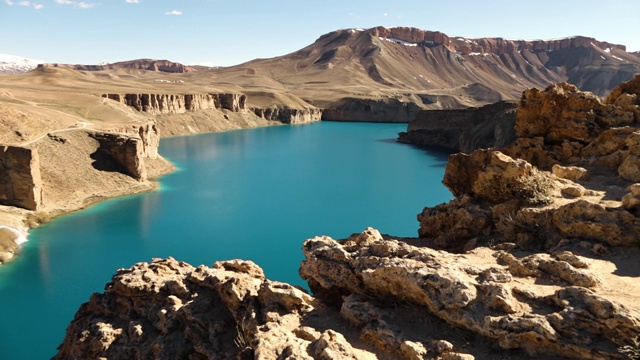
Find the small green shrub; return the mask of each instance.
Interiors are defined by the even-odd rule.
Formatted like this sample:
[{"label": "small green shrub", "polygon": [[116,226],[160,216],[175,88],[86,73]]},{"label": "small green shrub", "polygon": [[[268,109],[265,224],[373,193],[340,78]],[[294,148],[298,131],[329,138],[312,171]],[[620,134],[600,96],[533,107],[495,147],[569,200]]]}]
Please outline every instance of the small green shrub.
[{"label": "small green shrub", "polygon": [[633,339],[633,343],[630,345],[623,346],[618,349],[619,352],[627,356],[629,359],[634,360],[640,359],[640,335],[634,340]]}]

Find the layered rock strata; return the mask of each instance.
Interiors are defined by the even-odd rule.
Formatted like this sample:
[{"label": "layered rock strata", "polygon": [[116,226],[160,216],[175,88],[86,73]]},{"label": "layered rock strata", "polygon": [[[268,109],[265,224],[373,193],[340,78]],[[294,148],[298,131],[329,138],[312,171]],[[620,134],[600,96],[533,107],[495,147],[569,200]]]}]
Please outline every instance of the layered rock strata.
[{"label": "layered rock strata", "polygon": [[497,103],[488,105],[478,108],[471,108],[455,110],[422,110],[418,112],[416,118],[408,124],[407,132],[399,133],[398,142],[414,144],[419,146],[438,147],[454,152],[464,152],[469,153],[478,148],[501,147],[510,144],[515,138],[515,132],[514,128],[517,104],[513,102],[502,101]]},{"label": "layered rock strata", "polygon": [[26,148],[17,146],[0,146],[0,185],[0,204],[22,207],[29,210],[37,210],[43,205],[42,186],[42,182],[40,174],[40,163],[37,149]]},{"label": "layered rock strata", "polygon": [[256,115],[264,119],[271,121],[278,121],[287,124],[298,124],[319,121],[322,119],[323,114],[323,110],[316,108],[307,108],[303,109],[274,107],[268,107],[266,108],[254,108],[253,110]]},{"label": "layered rock strata", "polygon": [[465,54],[472,53],[493,53],[499,55],[516,51],[554,51],[563,49],[578,48],[584,48],[593,46],[603,49],[618,49],[626,51],[626,47],[622,45],[599,41],[590,37],[579,36],[555,40],[512,40],[501,38],[477,38],[471,39],[456,37],[450,37],[443,33],[436,31],[426,31],[409,27],[395,27],[391,28],[383,27],[377,27],[368,30],[375,36],[391,39],[396,39],[425,46],[432,46],[443,45],[453,51],[457,51]]},{"label": "layered rock strata", "polygon": [[102,97],[108,98],[134,108],[139,111],[156,115],[159,114],[178,114],[208,109],[224,109],[236,112],[246,110],[247,108],[246,96],[239,94],[224,93],[218,94],[207,93],[203,94],[115,94],[103,94]]}]

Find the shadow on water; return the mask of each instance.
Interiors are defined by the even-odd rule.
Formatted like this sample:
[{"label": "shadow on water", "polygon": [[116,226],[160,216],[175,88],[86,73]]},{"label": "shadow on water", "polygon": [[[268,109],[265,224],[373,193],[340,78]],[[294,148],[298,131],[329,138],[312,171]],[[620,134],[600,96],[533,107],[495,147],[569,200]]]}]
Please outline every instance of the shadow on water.
[{"label": "shadow on water", "polygon": [[396,144],[400,146],[408,146],[415,149],[423,152],[430,156],[434,161],[428,166],[435,168],[441,168],[445,166],[448,162],[449,155],[453,153],[446,149],[439,147],[427,147],[410,144],[399,142],[395,139],[381,139],[377,141],[387,143],[391,143]]}]

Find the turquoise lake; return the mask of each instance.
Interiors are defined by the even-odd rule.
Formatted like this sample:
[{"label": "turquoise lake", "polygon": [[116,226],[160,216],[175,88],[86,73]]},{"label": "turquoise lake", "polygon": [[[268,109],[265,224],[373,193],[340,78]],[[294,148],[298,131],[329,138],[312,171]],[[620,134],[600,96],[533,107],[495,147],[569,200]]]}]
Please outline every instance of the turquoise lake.
[{"label": "turquoise lake", "polygon": [[171,256],[196,266],[226,259],[240,258],[253,260],[263,268],[268,278],[305,286],[298,274],[303,240],[318,235],[328,235],[338,239],[372,226],[384,233],[415,238],[419,224],[415,217],[426,206],[432,206],[450,200],[451,195],[441,183],[447,156],[395,142],[397,133],[406,129],[404,124],[385,124],[321,122],[305,125],[272,127],[163,139],[160,152],[181,170],[161,178],[158,191],[106,201],[83,211],[60,217],[32,231],[18,258],[10,264],[0,267],[0,359],[47,359],[54,355],[76,310],[94,292],[101,292],[117,269],[154,258]]}]

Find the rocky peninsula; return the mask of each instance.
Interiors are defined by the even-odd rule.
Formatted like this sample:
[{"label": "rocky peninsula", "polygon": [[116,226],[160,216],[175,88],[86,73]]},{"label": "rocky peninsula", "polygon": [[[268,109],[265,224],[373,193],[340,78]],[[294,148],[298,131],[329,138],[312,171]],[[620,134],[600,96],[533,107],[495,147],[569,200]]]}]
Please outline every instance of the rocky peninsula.
[{"label": "rocky peninsula", "polygon": [[528,358],[622,359],[637,354],[640,331],[639,281],[640,230],[640,168],[638,139],[640,135],[640,75],[616,88],[604,99],[565,83],[525,91],[516,106],[513,141],[500,147],[450,155],[443,182],[456,197],[451,202],[421,211],[417,238],[402,239],[382,235],[373,228],[339,241],[323,236],[304,241],[300,276],[307,281],[311,294],[290,285],[268,280],[256,263],[235,259],[197,267],[171,259],[158,259],[119,270],[102,294],[95,293],[77,312],[55,359],[96,358],[204,358],[396,359],[499,359]]}]

